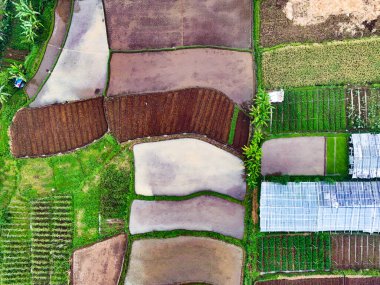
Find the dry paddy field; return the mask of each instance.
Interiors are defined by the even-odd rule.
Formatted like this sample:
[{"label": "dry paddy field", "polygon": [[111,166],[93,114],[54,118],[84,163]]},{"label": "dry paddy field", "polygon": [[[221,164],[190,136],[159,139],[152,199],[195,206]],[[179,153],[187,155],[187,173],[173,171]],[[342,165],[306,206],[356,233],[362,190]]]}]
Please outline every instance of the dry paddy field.
[{"label": "dry paddy field", "polygon": [[[229,98],[217,90],[200,88],[192,88],[190,89],[181,90],[170,92],[156,93],[111,97],[106,100],[106,111],[107,119],[111,133],[121,142],[138,138],[185,133],[192,133],[204,135],[223,144],[227,144],[234,110],[234,104]],[[239,111],[234,140],[232,145],[237,151],[241,152],[241,147],[248,143],[249,129],[249,118],[243,113]]]},{"label": "dry paddy field", "polygon": [[261,169],[262,175],[318,175],[322,176],[325,175],[325,137],[300,137],[296,138],[288,138],[274,139],[267,141],[263,144],[262,167]]},{"label": "dry paddy field", "polygon": [[252,1],[246,0],[159,0],[137,0],[133,1],[117,0],[105,0],[106,19],[111,49],[116,50],[127,50],[168,48],[181,46],[206,45],[242,48],[251,48]]},{"label": "dry paddy field", "polygon": [[243,206],[239,204],[227,201],[223,199],[211,196],[202,196],[191,199],[182,201],[149,201],[137,200],[133,201],[130,216],[129,227],[131,234],[137,234],[155,231],[165,231],[179,229],[202,231],[211,231],[241,239],[243,238],[244,230],[244,218],[245,210]]},{"label": "dry paddy field", "polygon": [[117,285],[119,280],[126,250],[127,244],[127,237],[124,233],[117,236],[84,248],[76,250],[73,255],[72,264],[72,285]]},{"label": "dry paddy field", "polygon": [[139,144],[134,146],[133,150],[135,159],[135,190],[137,194],[152,196],[166,195],[171,196],[181,196],[205,190],[215,191],[238,199],[243,200],[246,192],[246,185],[244,179],[244,164],[242,160],[235,156],[208,143],[194,139],[177,139],[173,140]]},{"label": "dry paddy field", "polygon": [[113,53],[110,65],[110,80],[108,90],[108,96],[124,95],[154,92],[169,91],[193,87],[216,88],[225,94],[237,104],[241,104],[252,101],[254,87],[253,62],[251,53],[212,49],[204,48],[206,49],[191,49],[171,51],[164,51],[140,53]]},{"label": "dry paddy field", "polygon": [[125,281],[125,285],[162,285],[171,284],[202,283],[224,285],[236,285],[241,284],[242,270],[244,254],[242,248],[209,238],[195,237],[185,237],[180,237],[165,239],[150,239],[140,240],[133,242],[130,256],[128,269]]},{"label": "dry paddy field", "polygon": [[61,104],[37,108],[24,108],[17,112],[14,118],[10,129],[11,143],[11,152],[17,157],[32,157],[45,155],[49,155],[66,152],[86,145],[103,136],[107,131],[107,124],[105,117],[103,106],[103,98],[96,98],[88,100],[65,104]]},{"label": "dry paddy field", "polygon": [[332,264],[333,268],[338,269],[380,269],[380,235],[368,235],[364,234],[358,235],[345,235],[332,235]]},{"label": "dry paddy field", "polygon": [[107,80],[107,66],[109,53],[102,0],[82,0],[80,1],[75,1],[73,17],[64,48],[51,75],[37,96],[34,102],[29,105],[32,107],[39,107],[53,104],[92,98],[94,97],[101,96]]},{"label": "dry paddy field", "polygon": [[262,0],[260,15],[261,19],[261,44],[266,47],[285,43],[296,42],[321,42],[331,40],[341,40],[347,38],[367,37],[373,35],[380,35],[380,11],[377,0],[341,0],[337,1],[325,0]]},{"label": "dry paddy field", "polygon": [[55,10],[55,18],[54,29],[50,38],[42,61],[37,72],[34,76],[28,83],[26,89],[25,89],[29,97],[32,98],[37,92],[40,86],[52,70],[63,45],[68,28],[69,21],[71,14],[71,1],[67,0],[60,0],[57,2],[57,6]]}]

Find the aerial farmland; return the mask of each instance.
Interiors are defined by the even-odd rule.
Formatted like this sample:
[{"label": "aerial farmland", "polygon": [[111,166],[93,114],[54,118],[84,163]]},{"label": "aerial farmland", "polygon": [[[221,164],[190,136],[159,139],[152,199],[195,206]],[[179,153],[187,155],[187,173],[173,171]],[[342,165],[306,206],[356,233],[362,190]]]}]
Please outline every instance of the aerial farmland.
[{"label": "aerial farmland", "polygon": [[0,285],[165,285],[172,284],[261,285],[380,285],[380,2],[376,0],[0,0]]}]

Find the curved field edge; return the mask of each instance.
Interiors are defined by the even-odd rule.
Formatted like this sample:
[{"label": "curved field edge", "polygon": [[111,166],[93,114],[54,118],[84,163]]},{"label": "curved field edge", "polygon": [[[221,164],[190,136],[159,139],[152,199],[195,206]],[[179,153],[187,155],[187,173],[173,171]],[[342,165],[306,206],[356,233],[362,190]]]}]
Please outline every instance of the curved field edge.
[{"label": "curved field edge", "polygon": [[361,84],[372,83],[380,81],[380,54],[377,52],[380,48],[380,36],[367,39],[351,40],[330,42],[319,44],[301,44],[286,46],[282,46],[263,50],[262,57],[262,61],[263,83],[266,88],[271,89],[285,87],[293,87],[317,85],[338,85],[347,83],[356,84]]}]

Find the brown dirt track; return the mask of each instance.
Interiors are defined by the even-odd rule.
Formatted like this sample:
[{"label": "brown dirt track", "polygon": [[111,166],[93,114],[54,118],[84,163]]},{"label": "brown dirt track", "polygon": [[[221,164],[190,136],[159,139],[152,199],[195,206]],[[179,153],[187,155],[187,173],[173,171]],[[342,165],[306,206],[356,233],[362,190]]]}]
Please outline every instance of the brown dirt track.
[{"label": "brown dirt track", "polygon": [[110,47],[114,50],[169,48],[178,46],[201,45],[207,45],[243,48],[251,48],[251,10],[251,1],[247,0],[159,0],[137,0],[133,1],[119,0],[104,0]]},{"label": "brown dirt track", "polygon": [[341,40],[347,38],[367,37],[373,35],[380,35],[380,17],[373,23],[374,27],[371,27],[371,23],[364,25],[365,29],[359,31],[355,36],[350,33],[339,33],[339,24],[348,24],[350,21],[350,17],[345,15],[331,16],[323,23],[314,25],[306,26],[295,25],[287,18],[285,13],[282,11],[288,1],[289,0],[262,0],[260,16],[261,18],[261,45],[267,47],[285,43],[296,42],[319,42],[331,40]]},{"label": "brown dirt track", "polygon": [[18,111],[14,118],[10,130],[11,142],[11,150],[14,156],[19,157],[49,155],[72,150],[86,145],[99,138],[107,132],[107,123],[105,119],[103,104],[103,97],[66,104],[61,104],[38,108],[25,108]]},{"label": "brown dirt track", "polygon": [[380,281],[380,278],[376,277],[350,278],[352,277],[336,277],[334,278],[328,277],[324,278],[308,278],[300,279],[302,278],[276,280],[270,281],[256,282],[255,285],[378,285]]},{"label": "brown dirt track", "polygon": [[376,235],[370,235],[362,234],[360,235],[332,235],[332,264],[333,268],[338,269],[380,269],[380,236]]},{"label": "brown dirt track", "polygon": [[[168,135],[182,133],[193,133],[206,135],[214,140],[226,144],[228,139],[234,106],[233,102],[221,92],[211,89],[193,88],[178,91],[146,94],[111,97],[106,100],[106,113],[107,119],[111,133],[121,142],[138,138],[153,136]],[[241,115],[236,128],[237,137],[234,141],[234,148],[240,150],[242,146],[246,144],[249,132],[249,127],[245,115]],[[130,113],[128,110],[134,110]]]},{"label": "brown dirt track", "polygon": [[72,268],[72,280],[71,284],[76,285],[117,285],[119,280],[124,258],[127,245],[127,237],[124,233],[119,235],[84,248],[76,250],[73,255]]}]

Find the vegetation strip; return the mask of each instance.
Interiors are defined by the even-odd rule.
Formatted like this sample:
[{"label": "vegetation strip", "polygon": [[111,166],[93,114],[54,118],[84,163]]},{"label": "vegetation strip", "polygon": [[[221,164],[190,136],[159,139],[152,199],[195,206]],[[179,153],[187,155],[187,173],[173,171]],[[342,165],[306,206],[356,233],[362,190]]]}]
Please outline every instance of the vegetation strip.
[{"label": "vegetation strip", "polygon": [[[266,50],[263,53],[263,60],[262,62],[264,86],[269,89],[284,87],[290,87],[320,85],[337,85],[346,83],[357,84],[362,84],[379,81],[380,79],[380,71],[377,65],[380,60],[380,54],[377,52],[380,48],[380,37],[374,37],[368,39],[352,40],[341,42],[332,42],[320,44],[299,45],[282,47]],[[324,56],[329,53],[328,59]]]}]

